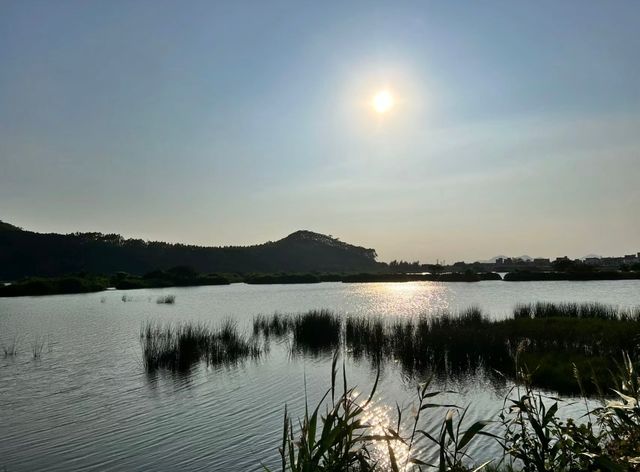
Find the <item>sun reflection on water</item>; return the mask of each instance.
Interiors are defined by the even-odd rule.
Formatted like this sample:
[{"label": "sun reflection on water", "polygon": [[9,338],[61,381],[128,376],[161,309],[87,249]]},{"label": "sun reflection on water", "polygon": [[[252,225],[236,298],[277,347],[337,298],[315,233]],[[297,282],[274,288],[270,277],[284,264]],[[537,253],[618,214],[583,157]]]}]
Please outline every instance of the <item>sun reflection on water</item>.
[{"label": "sun reflection on water", "polygon": [[[363,414],[362,419],[363,423],[369,425],[370,433],[375,436],[389,436],[391,430],[397,430],[397,417],[396,410],[389,405],[379,402],[366,402],[361,405],[363,409]],[[375,449],[370,451],[375,461],[380,465],[382,470],[392,470],[390,456],[389,448],[392,449],[399,470],[404,472],[409,470],[410,449],[407,443],[397,439],[380,439],[371,441]]]},{"label": "sun reflection on water", "polygon": [[401,316],[415,316],[440,312],[450,309],[451,287],[439,282],[429,282],[419,281],[417,282],[395,282],[360,284],[353,285],[358,296],[375,301],[376,310],[385,314]]}]

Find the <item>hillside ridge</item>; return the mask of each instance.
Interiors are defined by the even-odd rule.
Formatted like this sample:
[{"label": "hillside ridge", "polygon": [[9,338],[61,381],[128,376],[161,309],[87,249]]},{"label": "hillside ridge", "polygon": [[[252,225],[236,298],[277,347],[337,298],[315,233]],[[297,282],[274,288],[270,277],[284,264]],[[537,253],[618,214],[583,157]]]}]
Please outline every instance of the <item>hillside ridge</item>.
[{"label": "hillside ridge", "polygon": [[378,266],[376,250],[347,243],[331,236],[307,230],[298,230],[278,240],[247,246],[200,246],[191,244],[159,242],[125,237],[115,233],[81,232],[67,234],[51,233],[39,233],[22,229],[0,220],[0,278],[4,280],[27,276],[57,276],[75,272],[108,273],[123,271],[136,274],[183,265],[205,273],[220,272],[248,273],[329,271],[346,272],[355,272],[363,270],[375,270]]}]

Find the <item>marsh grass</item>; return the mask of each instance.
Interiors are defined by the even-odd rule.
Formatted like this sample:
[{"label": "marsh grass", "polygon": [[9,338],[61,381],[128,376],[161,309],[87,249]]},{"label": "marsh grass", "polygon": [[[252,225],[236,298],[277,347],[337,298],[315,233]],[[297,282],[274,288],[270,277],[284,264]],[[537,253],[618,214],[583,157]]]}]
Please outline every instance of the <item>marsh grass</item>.
[{"label": "marsh grass", "polygon": [[156,301],[157,304],[175,304],[176,296],[171,294],[170,295],[166,295],[158,297]]},{"label": "marsh grass", "polygon": [[199,362],[204,361],[209,365],[233,364],[248,358],[256,359],[262,354],[263,350],[257,338],[248,338],[238,333],[236,324],[231,320],[225,320],[217,329],[201,323],[185,323],[176,325],[148,322],[142,326],[140,336],[143,354],[143,361],[147,371],[154,371],[160,369],[166,369],[174,371],[188,371]]},{"label": "marsh grass", "polygon": [[[498,371],[513,379],[516,373],[513,360],[519,345],[526,348],[519,354],[521,363],[529,368],[535,386],[550,388],[560,393],[577,394],[581,388],[591,394],[598,393],[598,383],[607,384],[611,377],[610,367],[614,358],[623,350],[633,356],[640,354],[640,309],[624,310],[601,304],[540,303],[531,305],[521,305],[515,308],[512,317],[502,320],[490,320],[478,307],[472,307],[455,314],[445,312],[413,319],[396,319],[388,322],[381,318],[360,316],[342,316],[327,310],[315,311],[294,315],[261,316],[254,319],[253,330],[255,335],[291,337],[295,350],[312,353],[319,353],[334,349],[341,345],[356,358],[366,357],[376,364],[387,359],[397,362],[405,372],[413,375],[431,371],[442,377],[464,375],[482,368],[491,376],[491,372]],[[575,366],[586,375],[581,387],[576,383],[573,374]]]},{"label": "marsh grass", "polygon": [[32,343],[32,351],[33,359],[40,359],[45,346],[48,344],[48,338],[38,335],[36,335]]},{"label": "marsh grass", "polygon": [[312,310],[308,312],[292,315],[275,314],[271,316],[259,315],[253,319],[253,330],[254,336],[262,335],[266,338],[274,337],[280,339],[288,336],[292,337],[292,347],[294,351],[315,354],[330,352],[340,345],[342,326],[342,320],[338,315],[328,310]]},{"label": "marsh grass", "polygon": [[261,334],[268,338],[272,336],[279,337],[283,337],[292,331],[292,321],[291,317],[277,313],[271,316],[261,315],[256,316],[253,321],[253,334],[256,336]]},{"label": "marsh grass", "polygon": [[569,318],[576,319],[596,319],[605,320],[640,321],[640,307],[629,309],[619,309],[613,306],[594,302],[592,303],[561,303],[539,302],[532,304],[521,304],[516,306],[513,313],[515,319]]},{"label": "marsh grass", "polygon": [[331,311],[327,310],[314,310],[306,313],[294,316],[292,320],[292,327],[294,348],[298,350],[316,352],[332,351],[339,346],[341,331],[341,319]]},{"label": "marsh grass", "polygon": [[347,349],[352,353],[355,358],[367,357],[377,363],[382,360],[388,345],[387,336],[387,327],[381,317],[347,317],[345,321],[344,336],[346,341]]}]

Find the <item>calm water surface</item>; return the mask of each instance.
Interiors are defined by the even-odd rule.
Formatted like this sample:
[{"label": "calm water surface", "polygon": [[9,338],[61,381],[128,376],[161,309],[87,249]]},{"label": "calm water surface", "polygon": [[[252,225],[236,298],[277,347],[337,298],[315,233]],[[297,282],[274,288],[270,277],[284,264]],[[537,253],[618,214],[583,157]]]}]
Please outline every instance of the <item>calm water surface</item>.
[{"label": "calm water surface", "polygon": [[[342,313],[410,317],[445,309],[458,310],[475,304],[497,318],[506,316],[517,303],[541,301],[596,301],[625,307],[640,306],[640,281],[548,282],[511,283],[488,281],[476,283],[431,283],[343,284],[339,283],[257,286],[235,284],[231,286],[114,291],[91,294],[0,299],[0,345],[19,344],[17,357],[0,357],[0,465],[10,472],[46,470],[155,471],[198,470],[225,471],[261,470],[260,462],[276,464],[284,405],[296,416],[304,413],[305,378],[309,402],[317,402],[330,383],[330,358],[291,357],[287,346],[274,344],[266,357],[231,367],[213,368],[199,367],[189,376],[144,373],[139,340],[140,325],[149,319],[170,322],[193,320],[215,323],[229,317],[237,320],[240,330],[249,329],[254,315],[305,311],[325,307]],[[470,406],[469,421],[491,417],[498,411],[508,386],[494,386],[480,375],[433,387],[457,390],[441,400]],[[416,380],[406,378],[393,364],[385,364],[372,416],[383,422],[392,417],[396,400],[410,413]],[[367,361],[346,360],[350,384],[357,384],[365,394],[376,374]],[[480,459],[498,451],[493,443],[478,444],[474,454]],[[35,361],[30,350],[37,339],[47,340],[41,359]],[[176,305],[158,305],[155,300],[162,294],[175,294]],[[423,427],[436,427],[444,411],[425,417]],[[581,404],[565,406],[565,414],[579,414]]]}]

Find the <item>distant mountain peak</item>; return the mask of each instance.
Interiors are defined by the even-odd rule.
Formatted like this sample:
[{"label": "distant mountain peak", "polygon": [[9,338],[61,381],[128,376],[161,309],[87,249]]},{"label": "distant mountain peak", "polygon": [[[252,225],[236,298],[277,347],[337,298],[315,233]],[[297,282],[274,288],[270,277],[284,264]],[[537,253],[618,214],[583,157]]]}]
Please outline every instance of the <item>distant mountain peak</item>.
[{"label": "distant mountain peak", "polygon": [[298,230],[283,238],[281,241],[285,240],[290,241],[311,241],[328,244],[332,244],[338,242],[340,242],[338,238],[335,238],[331,235],[327,235],[320,233],[315,232],[308,230]]},{"label": "distant mountain peak", "polygon": [[302,230],[302,229],[293,232],[283,239],[306,239],[327,238],[333,238],[329,235],[326,235],[308,230]]},{"label": "distant mountain peak", "polygon": [[374,260],[378,256],[374,249],[367,248],[350,244],[342,241],[338,238],[328,235],[307,230],[299,230],[290,234],[284,238],[274,244],[300,243],[310,243],[322,246],[337,248],[346,251],[356,252],[365,257]]}]

